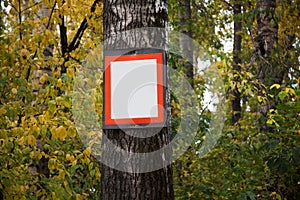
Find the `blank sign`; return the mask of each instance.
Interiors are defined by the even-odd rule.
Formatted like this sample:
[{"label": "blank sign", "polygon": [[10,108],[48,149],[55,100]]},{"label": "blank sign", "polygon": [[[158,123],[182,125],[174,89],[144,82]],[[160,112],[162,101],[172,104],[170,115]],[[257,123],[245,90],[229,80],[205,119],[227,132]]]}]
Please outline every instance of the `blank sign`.
[{"label": "blank sign", "polygon": [[158,117],[158,109],[157,86],[157,63],[156,59],[148,59],[146,60],[123,61],[111,62],[111,103],[112,107],[111,112],[111,119],[137,118]]},{"label": "blank sign", "polygon": [[104,95],[104,128],[107,126],[131,125],[144,124],[163,124],[165,119],[164,108],[164,96],[163,57],[162,53],[155,53],[151,54],[142,54],[118,56],[106,56],[105,58]]}]

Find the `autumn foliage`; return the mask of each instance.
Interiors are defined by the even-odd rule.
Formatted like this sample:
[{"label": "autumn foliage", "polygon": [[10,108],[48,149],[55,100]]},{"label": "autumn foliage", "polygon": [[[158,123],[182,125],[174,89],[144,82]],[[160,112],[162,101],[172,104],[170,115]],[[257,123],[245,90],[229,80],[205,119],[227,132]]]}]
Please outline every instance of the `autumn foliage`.
[{"label": "autumn foliage", "polygon": [[[300,31],[300,0],[289,0],[277,1],[276,8],[270,12],[258,9],[254,0],[241,1],[242,12],[235,16],[233,10],[235,1],[231,0],[197,1],[191,0],[191,27],[193,38],[210,56],[222,77],[226,92],[227,115],[222,135],[214,149],[204,157],[200,158],[197,153],[208,130],[212,112],[206,109],[200,116],[197,137],[187,152],[173,164],[175,196],[180,199],[300,199],[300,73],[299,69]],[[16,0],[2,0],[0,14],[0,185],[0,199],[100,199],[100,166],[97,156],[91,154],[91,149],[83,144],[78,132],[72,112],[72,99],[74,91],[74,80],[79,68],[83,66],[86,58],[103,40],[102,19],[103,1],[91,0],[79,1],[65,0],[48,1]],[[258,53],[257,39],[259,34],[257,16],[272,15],[271,23],[278,33],[271,51],[267,58]],[[242,25],[240,32],[242,48],[239,54],[240,61],[238,71],[233,68],[233,52],[223,48],[233,38],[232,25],[233,19],[238,19]],[[204,78],[196,67],[194,68],[194,88],[201,105],[206,87]],[[169,0],[169,26],[178,31],[181,22],[177,17],[180,7],[176,1]],[[237,123],[232,123],[232,111],[230,107],[233,88],[240,95],[241,115]],[[101,80],[100,74],[93,98],[99,118],[101,118],[102,101]],[[180,106],[174,97],[172,103],[173,119],[172,124],[175,135],[180,115]],[[260,81],[258,71],[259,67],[266,67],[265,76],[272,78]],[[171,61],[176,69],[185,73],[183,67],[170,54]],[[283,73],[281,82],[274,81],[277,77],[270,73]],[[202,50],[195,49],[194,57],[202,55]],[[86,139],[95,138],[96,133],[90,132]],[[94,81],[84,80],[87,85]]]}]

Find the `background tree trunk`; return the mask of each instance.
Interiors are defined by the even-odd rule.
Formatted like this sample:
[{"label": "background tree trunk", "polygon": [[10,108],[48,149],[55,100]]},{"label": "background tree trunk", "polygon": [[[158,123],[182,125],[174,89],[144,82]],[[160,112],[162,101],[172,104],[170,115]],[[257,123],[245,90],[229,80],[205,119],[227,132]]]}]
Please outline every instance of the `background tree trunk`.
[{"label": "background tree trunk", "polygon": [[[283,83],[284,79],[288,72],[288,68],[285,68],[281,63],[280,55],[278,45],[278,23],[275,15],[276,5],[276,0],[256,0],[256,8],[259,12],[257,19],[257,25],[256,50],[258,58],[258,69],[257,76],[258,80],[262,85],[259,94],[268,98],[268,101],[262,102],[259,106],[258,111],[266,118],[268,117],[268,113],[271,108],[275,108],[277,104],[277,100],[274,98],[269,98],[269,95],[277,96],[277,91],[271,90],[270,88],[273,84],[277,84],[281,85]],[[266,124],[261,124],[261,129],[269,132],[273,132],[275,130]]]},{"label": "background tree trunk", "polygon": [[[181,33],[179,39],[179,45],[182,57],[184,58],[179,58],[179,60],[180,66],[184,73],[191,86],[194,87],[194,70],[193,66],[194,56],[194,50],[192,40],[193,35],[192,28],[193,23],[192,22],[192,18],[191,1],[189,0],[183,0],[178,2],[178,31]],[[183,160],[179,159],[175,161],[176,165],[176,169],[178,170],[177,174],[178,180],[178,185],[182,187],[183,185],[183,180],[185,177],[184,171],[188,173],[186,174],[190,174],[189,167],[189,165],[184,165]],[[182,155],[185,156],[187,155]]]},{"label": "background tree trunk", "polygon": [[184,1],[179,1],[179,11],[178,15],[179,19],[179,31],[185,35],[181,35],[179,39],[180,48],[182,52],[182,56],[188,60],[180,62],[182,65],[185,73],[192,87],[193,87],[194,78],[193,59],[193,46],[191,38],[192,38],[192,27],[191,8],[191,4],[190,0],[182,0]]},{"label": "background tree trunk", "polygon": [[[233,38],[234,36],[233,47],[233,79],[236,84],[240,81],[240,77],[241,67],[240,68],[241,61],[240,57],[242,45],[242,38],[240,34],[242,30],[242,24],[240,20],[238,15],[242,14],[241,13],[241,4],[239,0],[235,0],[234,3],[233,11],[234,15],[234,33]],[[241,95],[236,85],[236,87],[232,89],[232,98],[231,102],[232,110],[232,124],[234,125],[241,117]]]},{"label": "background tree trunk", "polygon": [[[37,95],[41,92],[41,89],[45,88],[48,83],[49,82],[43,82],[45,83],[40,82],[40,78],[45,74],[49,75],[47,76],[52,76],[52,70],[51,66],[47,65],[43,68],[37,68],[39,69],[33,71],[32,80],[33,78],[33,85],[32,83],[33,88],[33,92]],[[36,174],[37,173],[46,177],[49,177],[50,173],[50,171],[48,167],[48,163],[49,159],[44,156],[42,156],[42,158],[34,163],[30,164],[29,166],[29,170],[32,174]],[[53,26],[51,22],[50,21],[51,11],[52,13],[51,8],[49,8],[44,4],[42,4],[41,8],[40,8],[35,16],[35,20],[40,20],[45,17],[49,19],[48,24],[45,24],[43,28],[46,29],[53,30],[52,27]],[[48,58],[53,56],[54,46],[55,45],[48,45],[45,49],[41,50],[43,51],[44,58],[46,63]],[[45,152],[47,151],[44,148],[43,140],[40,136],[36,141],[36,146],[40,151]],[[29,79],[30,75],[31,71],[30,73],[31,68],[28,69],[26,80],[27,79]],[[28,8],[28,4],[29,2],[30,1],[26,0],[25,3],[26,8]],[[37,106],[35,101],[31,103],[33,106]],[[36,4],[39,1],[35,1]],[[44,109],[46,109],[46,106],[44,106]]]},{"label": "background tree trunk", "polygon": [[[276,83],[281,85],[285,74],[283,67],[276,62],[276,57],[274,54],[277,46],[278,34],[278,24],[275,17],[276,0],[256,0],[256,9],[260,12],[257,16],[257,31],[258,31],[256,39],[256,51],[258,58],[258,66],[257,77],[259,82],[265,86],[260,88],[260,95],[264,95],[264,91],[268,93],[272,92],[269,90],[270,86]],[[275,106],[276,102],[272,101],[267,101],[269,102],[264,102],[259,106],[258,110],[263,116],[267,117],[267,114],[270,109]],[[263,130],[272,131],[264,124],[262,124],[261,129]]]},{"label": "background tree trunk", "polygon": [[274,51],[277,44],[278,36],[278,25],[275,16],[276,0],[256,0],[256,8],[259,12],[257,19],[257,26],[258,34],[256,40],[257,44],[256,48],[259,56],[258,69],[258,80],[262,83],[264,83],[267,87],[275,83],[281,84],[283,78],[284,72],[283,74],[283,69],[281,69],[279,65],[275,65],[274,60],[271,59]]},{"label": "background tree trunk", "polygon": [[[123,39],[117,41],[113,40],[120,35],[121,32],[137,28],[150,27],[155,27],[166,28],[167,22],[167,4],[166,0],[140,0],[132,1],[110,0],[104,0],[104,7],[103,21],[104,27],[105,51],[112,50],[128,50],[129,45],[137,49],[149,46],[154,46],[164,48],[166,42],[164,36],[161,40],[150,34],[143,34],[139,32],[129,32],[128,38],[124,35]],[[173,180],[172,169],[170,165],[158,170],[145,173],[130,173],[117,170],[102,164],[101,171],[101,199],[103,200],[154,199],[160,200],[169,199],[174,199],[173,188]],[[126,130],[132,134],[126,134],[123,130],[115,129],[104,130],[105,137],[116,145],[127,151],[138,153],[144,152],[145,153],[154,151],[159,149],[166,145],[170,142],[170,129],[166,127],[161,130],[158,128],[150,128]],[[111,160],[117,159],[118,155],[115,148],[107,145],[107,141],[102,139],[102,157]],[[136,41],[128,40],[133,34],[138,34],[140,40]],[[140,136],[152,135],[157,132],[154,136],[145,138],[134,137],[133,135]],[[133,161],[128,158],[128,162],[123,164],[128,165]]]}]

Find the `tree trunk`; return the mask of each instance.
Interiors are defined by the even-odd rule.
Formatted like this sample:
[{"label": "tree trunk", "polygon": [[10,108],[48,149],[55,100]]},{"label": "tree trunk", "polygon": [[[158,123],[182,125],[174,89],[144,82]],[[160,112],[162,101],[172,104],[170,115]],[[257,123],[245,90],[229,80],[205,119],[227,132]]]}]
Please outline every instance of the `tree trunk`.
[{"label": "tree trunk", "polygon": [[[165,33],[163,33],[161,38],[154,34],[148,34],[147,30],[135,31],[131,29],[150,27],[159,27],[165,30],[167,23],[167,4],[166,0],[140,0],[132,1],[110,0],[104,0],[104,7],[103,21],[104,27],[104,46],[105,52],[112,51],[118,51],[122,52],[138,50],[144,48],[158,47],[163,48],[166,46]],[[137,169],[133,172],[129,172],[125,170],[120,171],[112,167],[102,164],[101,169],[101,200],[108,200],[151,199],[155,200],[174,199],[172,169],[170,165],[164,167],[153,171],[142,173]],[[102,158],[114,162],[119,159],[127,170],[134,162],[131,157],[118,157],[123,155],[116,149],[119,147],[132,153],[146,153],[155,151],[169,144],[170,140],[170,127],[161,128],[140,128],[123,130],[119,129],[106,129],[102,132],[107,138],[102,140]],[[114,147],[109,146],[107,140],[114,143]],[[137,163],[133,168],[137,168],[142,163]],[[121,31],[130,31],[125,33]],[[142,136],[145,138],[138,138]]]},{"label": "tree trunk", "polygon": [[[259,12],[257,19],[257,29],[258,31],[256,41],[256,50],[258,57],[258,69],[257,76],[258,80],[263,86],[260,88],[259,95],[266,96],[269,100],[260,104],[258,110],[264,118],[268,118],[268,113],[271,108],[275,108],[277,104],[275,98],[269,98],[269,94],[275,96],[277,95],[276,91],[269,89],[273,84],[277,84],[281,85],[283,83],[284,77],[287,71],[280,63],[278,48],[278,25],[277,20],[275,14],[276,4],[276,0],[256,0],[256,7]],[[265,131],[272,132],[275,130],[266,124],[262,123],[260,128]]]},{"label": "tree trunk", "polygon": [[275,45],[277,45],[278,35],[278,25],[275,16],[276,0],[257,0],[256,7],[259,12],[257,19],[257,24],[258,34],[256,40],[257,44],[256,49],[258,53],[259,57],[258,68],[258,80],[267,86],[269,86],[275,83],[281,84],[284,75],[283,70],[280,66],[275,64],[272,58],[272,54],[274,51]]},{"label": "tree trunk", "polygon": [[[46,65],[48,66],[43,68],[37,68],[39,69],[33,71],[32,80],[33,78],[33,92],[37,95],[40,93],[41,89],[45,88],[48,83],[44,81],[44,83],[40,82],[40,78],[45,74],[49,75],[47,76],[52,76],[52,71],[51,66]],[[45,177],[49,177],[50,173],[50,171],[48,167],[48,163],[49,159],[44,156],[42,156],[42,158],[37,161],[37,162],[30,165],[29,166],[29,170],[32,174],[39,173],[40,175],[44,175]],[[43,4],[36,14],[35,16],[35,20],[39,20],[44,17],[46,17],[50,18],[51,12],[51,8],[49,8],[45,5]],[[43,51],[44,57],[46,62],[48,58],[53,56],[54,46],[55,45],[48,45]],[[37,138],[36,143],[36,147],[42,152],[47,152],[45,151],[43,143],[42,138]],[[50,22],[50,20],[49,20],[48,28],[46,25],[42,28],[51,30],[53,26]],[[27,77],[25,78],[29,79],[30,73],[30,71],[27,72]],[[28,5],[29,1],[27,0],[25,2],[26,7],[28,8]],[[36,102],[32,102],[32,106],[36,106]]]},{"label": "tree trunk", "polygon": [[193,87],[194,72],[193,65],[193,46],[191,38],[192,38],[192,27],[191,8],[191,4],[190,0],[182,0],[184,1],[179,1],[179,11],[178,15],[179,19],[179,30],[183,35],[180,36],[179,41],[181,51],[184,58],[188,60],[181,62],[185,73],[192,87]]},{"label": "tree trunk", "polygon": [[[240,31],[242,31],[242,24],[238,17],[241,13],[241,4],[239,0],[235,0],[234,2],[234,6],[233,10],[234,14],[234,28],[233,59],[233,80],[236,84],[240,81],[240,77],[241,67],[240,68],[241,61],[240,56],[242,45],[242,38],[240,34]],[[233,125],[238,122],[241,117],[241,95],[236,85],[233,89],[232,92],[232,98],[231,102],[232,110],[232,123]]]},{"label": "tree trunk", "polygon": [[[179,39],[179,44],[180,50],[184,59],[179,58],[179,62],[188,81],[193,88],[194,86],[194,70],[193,66],[194,56],[192,39],[193,35],[192,28],[192,24],[191,1],[189,0],[183,0],[178,2],[178,17],[179,21],[178,26],[179,32],[181,33]],[[179,159],[175,162],[176,165],[178,181],[178,185],[182,187],[183,185],[184,173],[182,172],[188,172],[190,175],[189,171],[188,166],[187,166],[183,164],[183,160]]]}]

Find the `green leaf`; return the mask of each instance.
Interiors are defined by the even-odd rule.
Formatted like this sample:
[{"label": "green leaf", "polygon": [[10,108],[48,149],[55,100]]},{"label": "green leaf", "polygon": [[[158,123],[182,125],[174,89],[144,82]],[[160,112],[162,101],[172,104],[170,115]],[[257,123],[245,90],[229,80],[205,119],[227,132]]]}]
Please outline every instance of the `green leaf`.
[{"label": "green leaf", "polygon": [[274,149],[279,143],[279,141],[277,140],[272,140],[270,141],[265,143],[264,147],[266,151],[269,151]]},{"label": "green leaf", "polygon": [[252,192],[247,192],[247,196],[251,199],[249,200],[255,200],[255,194]]},{"label": "green leaf", "polygon": [[56,112],[56,101],[54,100],[52,100],[48,102],[48,105],[49,111],[52,115],[53,114]]},{"label": "green leaf", "polygon": [[300,147],[294,147],[292,151],[292,158],[295,164],[298,165],[300,164]]},{"label": "green leaf", "polygon": [[291,167],[290,163],[284,158],[280,156],[281,157],[274,156],[268,159],[270,160],[267,161],[267,165],[271,170],[275,170],[277,171],[281,174],[283,174],[287,172]]},{"label": "green leaf", "polygon": [[279,92],[278,97],[281,98],[279,99],[283,101],[288,95],[289,94],[285,91],[280,91],[282,92]]}]

